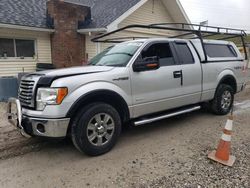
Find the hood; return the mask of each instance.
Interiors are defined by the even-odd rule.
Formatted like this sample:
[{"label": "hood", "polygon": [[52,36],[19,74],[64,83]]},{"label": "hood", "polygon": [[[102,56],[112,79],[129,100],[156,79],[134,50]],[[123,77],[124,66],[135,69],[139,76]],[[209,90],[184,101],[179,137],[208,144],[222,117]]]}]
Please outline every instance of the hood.
[{"label": "hood", "polygon": [[114,69],[114,67],[104,66],[78,66],[80,67],[67,68],[57,69],[42,71],[34,73],[29,74],[24,76],[23,78],[28,78],[32,79],[34,78],[38,78],[37,86],[49,87],[52,83],[54,80],[65,77],[74,76],[83,74],[87,74],[103,72],[109,71],[113,69]]},{"label": "hood", "polygon": [[48,76],[72,76],[82,74],[86,74],[102,72],[108,71],[113,69],[115,67],[105,66],[78,66],[80,67],[65,68],[57,69],[42,71],[38,72],[38,74],[40,74]]}]

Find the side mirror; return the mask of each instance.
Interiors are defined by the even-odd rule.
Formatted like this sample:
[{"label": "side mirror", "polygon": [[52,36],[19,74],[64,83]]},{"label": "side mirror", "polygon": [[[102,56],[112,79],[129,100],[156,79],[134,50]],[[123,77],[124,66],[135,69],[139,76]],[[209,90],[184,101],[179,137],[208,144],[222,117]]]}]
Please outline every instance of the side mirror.
[{"label": "side mirror", "polygon": [[148,57],[144,58],[141,60],[139,60],[134,63],[133,68],[134,72],[139,72],[144,71],[155,70],[159,68],[160,67],[159,58],[156,56],[152,56],[154,57]]}]

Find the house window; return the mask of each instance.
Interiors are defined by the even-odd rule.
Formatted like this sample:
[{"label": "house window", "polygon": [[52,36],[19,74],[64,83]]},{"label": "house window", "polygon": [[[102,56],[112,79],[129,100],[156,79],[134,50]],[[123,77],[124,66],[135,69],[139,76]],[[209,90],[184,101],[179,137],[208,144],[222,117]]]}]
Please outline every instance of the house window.
[{"label": "house window", "polygon": [[0,57],[1,59],[12,58],[33,58],[35,54],[35,41],[33,40],[18,39],[14,39],[0,38]]},{"label": "house window", "polygon": [[0,57],[14,57],[15,55],[14,50],[15,52],[14,47],[13,39],[6,39],[0,38]]}]

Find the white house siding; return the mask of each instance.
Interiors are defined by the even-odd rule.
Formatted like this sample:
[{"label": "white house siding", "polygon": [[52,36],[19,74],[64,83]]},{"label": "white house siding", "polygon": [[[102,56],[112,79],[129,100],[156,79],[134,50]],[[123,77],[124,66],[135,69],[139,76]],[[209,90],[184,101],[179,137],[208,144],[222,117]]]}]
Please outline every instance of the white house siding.
[{"label": "white house siding", "polygon": [[[149,24],[158,23],[175,22],[174,21],[168,13],[168,12],[163,3],[162,0],[149,0],[129,16],[118,25],[119,28],[127,25],[134,24]],[[111,37],[127,37],[125,36],[134,37],[165,37],[173,35],[173,34],[177,32],[166,32],[158,30],[136,29],[130,29],[130,30],[117,33],[118,34],[111,35]],[[89,59],[93,57],[97,53],[98,49],[96,43],[91,42],[91,37],[87,36],[86,39],[86,53],[88,53],[88,55]],[[101,43],[100,46],[100,50],[102,50],[113,44]]]},{"label": "white house siding", "polygon": [[90,59],[96,55],[97,53],[97,43],[92,42],[91,40],[91,36],[87,36],[87,34],[85,39],[86,45],[86,53],[88,57],[88,59]]},{"label": "white house siding", "polygon": [[120,26],[123,26],[131,24],[148,24],[166,22],[171,22],[172,20],[166,9],[164,3],[163,5],[162,0],[148,0],[148,1],[134,12],[121,23]]},{"label": "white house siding", "polygon": [[15,76],[20,72],[31,72],[35,71],[37,62],[38,63],[52,63],[51,56],[51,50],[50,35],[49,33],[41,32],[29,31],[10,29],[0,29],[0,38],[8,38],[27,39],[31,39],[35,40],[35,44],[36,56],[34,59],[18,59],[16,58],[0,59],[0,76]]},{"label": "white house siding", "polygon": [[[119,27],[123,27],[127,25],[136,24],[148,25],[158,23],[171,23],[175,22],[168,12],[165,5],[162,0],[149,0],[119,24]],[[131,35],[131,36],[154,37],[165,37],[172,36],[177,33],[173,31],[167,31],[151,29],[133,29],[132,28],[126,31],[130,31]]]}]

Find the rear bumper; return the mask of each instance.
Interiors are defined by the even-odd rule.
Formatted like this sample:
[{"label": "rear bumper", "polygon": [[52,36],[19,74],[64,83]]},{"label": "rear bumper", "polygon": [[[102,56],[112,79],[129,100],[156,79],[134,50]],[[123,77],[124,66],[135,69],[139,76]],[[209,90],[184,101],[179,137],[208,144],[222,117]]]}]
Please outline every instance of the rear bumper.
[{"label": "rear bumper", "polygon": [[70,118],[54,119],[39,118],[31,117],[26,116],[22,114],[22,109],[19,100],[14,98],[10,98],[8,104],[7,113],[8,121],[17,128],[18,128],[23,136],[28,137],[31,135],[34,136],[38,136],[56,138],[61,138],[66,136],[70,120]]}]

